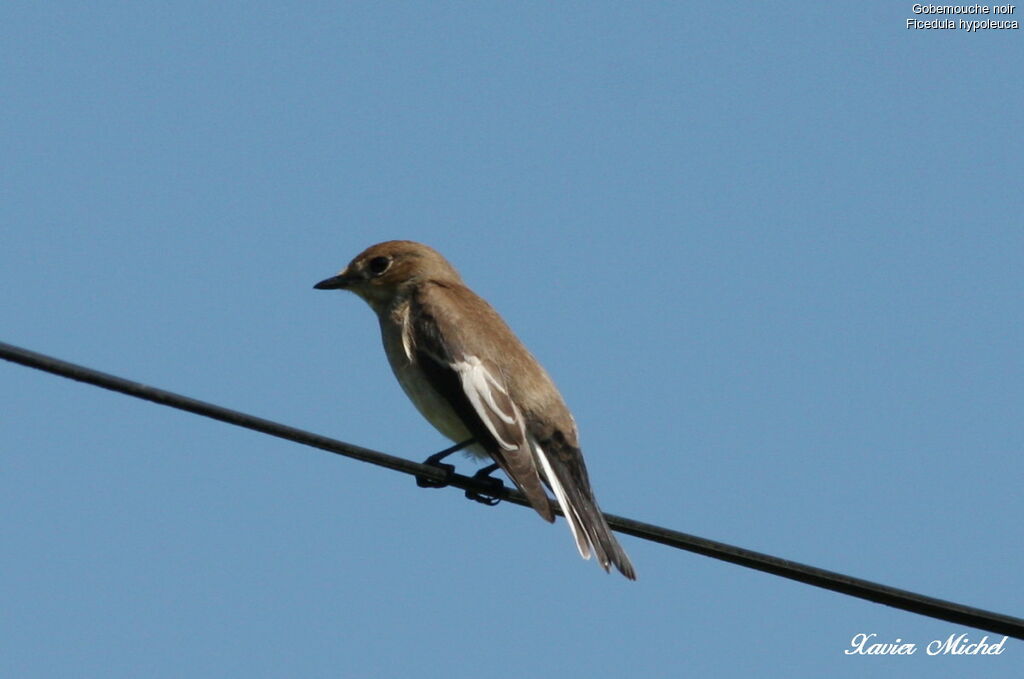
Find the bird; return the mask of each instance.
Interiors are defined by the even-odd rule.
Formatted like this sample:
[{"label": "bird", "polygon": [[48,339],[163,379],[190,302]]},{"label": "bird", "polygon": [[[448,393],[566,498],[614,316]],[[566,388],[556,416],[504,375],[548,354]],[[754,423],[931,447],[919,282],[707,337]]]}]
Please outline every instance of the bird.
[{"label": "bird", "polygon": [[612,565],[630,581],[636,578],[634,566],[612,532],[594,496],[580,447],[576,422],[550,376],[490,304],[467,287],[457,270],[438,252],[427,245],[407,240],[390,240],[373,245],[356,256],[341,272],[314,285],[317,290],[348,290],[363,299],[377,315],[386,356],[401,387],[423,417],[443,435],[467,449],[468,454],[483,460],[490,458],[524,494],[532,508],[549,523],[554,521],[553,501],[544,489],[550,490],[567,523],[580,555],[587,560],[593,555],[607,573]]}]

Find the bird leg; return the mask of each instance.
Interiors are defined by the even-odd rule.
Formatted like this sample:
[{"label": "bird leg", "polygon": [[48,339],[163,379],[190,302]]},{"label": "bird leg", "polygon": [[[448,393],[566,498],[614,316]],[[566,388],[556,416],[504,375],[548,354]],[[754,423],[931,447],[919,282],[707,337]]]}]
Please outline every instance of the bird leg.
[{"label": "bird leg", "polygon": [[445,474],[446,480],[441,481],[437,481],[421,476],[416,476],[416,482],[419,487],[441,488],[449,485],[448,481],[454,473],[455,469],[454,465],[441,463],[441,461],[452,454],[469,446],[475,443],[475,439],[470,439],[454,445],[428,457],[422,464],[432,466],[442,470]]},{"label": "bird leg", "polygon": [[[473,475],[473,479],[489,486],[499,492],[505,488],[503,481],[490,475],[499,468],[499,464],[495,463],[481,469]],[[465,495],[467,498],[492,507],[501,501],[500,497],[482,494],[471,490],[466,490]]]}]

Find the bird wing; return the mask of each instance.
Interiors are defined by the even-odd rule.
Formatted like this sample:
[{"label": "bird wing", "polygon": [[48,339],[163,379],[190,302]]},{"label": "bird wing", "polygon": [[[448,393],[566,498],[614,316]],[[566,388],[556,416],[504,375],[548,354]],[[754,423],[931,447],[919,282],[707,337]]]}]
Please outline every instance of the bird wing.
[{"label": "bird wing", "polygon": [[520,409],[510,397],[505,379],[497,365],[486,357],[493,348],[487,342],[488,328],[481,323],[482,318],[474,315],[472,307],[456,304],[426,304],[413,302],[409,324],[412,335],[409,349],[433,387],[449,404],[473,436],[525,495],[534,509],[549,522],[554,520],[551,502],[544,490]]},{"label": "bird wing", "polygon": [[554,520],[553,504],[544,490],[545,483],[550,487],[571,531],[580,554],[587,560],[593,553],[606,571],[612,563],[630,580],[636,577],[630,560],[613,535],[593,495],[571,417],[561,400],[546,404],[546,411],[562,409],[565,415],[561,422],[539,421],[527,405],[517,403],[511,395],[508,380],[497,360],[509,370],[524,372],[535,370],[547,377],[490,306],[466,287],[435,283],[425,285],[411,302],[406,326],[412,334],[405,347],[424,372],[433,387],[447,401],[469,431],[527,497],[534,509],[549,522]]}]

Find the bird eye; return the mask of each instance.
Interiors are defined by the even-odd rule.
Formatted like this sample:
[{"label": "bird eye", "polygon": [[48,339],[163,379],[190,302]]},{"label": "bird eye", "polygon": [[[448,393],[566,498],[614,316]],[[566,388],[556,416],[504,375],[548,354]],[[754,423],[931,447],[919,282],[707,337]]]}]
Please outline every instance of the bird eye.
[{"label": "bird eye", "polygon": [[371,273],[376,276],[383,274],[389,267],[391,263],[391,259],[384,256],[378,256],[370,260],[368,264],[368,268]]}]

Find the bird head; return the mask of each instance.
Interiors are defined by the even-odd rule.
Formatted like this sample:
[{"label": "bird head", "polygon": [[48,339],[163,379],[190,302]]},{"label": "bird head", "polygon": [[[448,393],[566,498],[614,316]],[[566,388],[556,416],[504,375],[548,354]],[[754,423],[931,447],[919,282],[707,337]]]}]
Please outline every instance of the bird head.
[{"label": "bird head", "polygon": [[424,280],[434,280],[440,282],[461,282],[458,273],[438,252],[427,246],[411,241],[386,241],[369,247],[357,256],[339,273],[316,284],[315,289],[341,289],[348,290],[360,296],[376,310],[384,308],[396,298],[405,296]]}]

